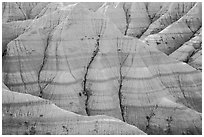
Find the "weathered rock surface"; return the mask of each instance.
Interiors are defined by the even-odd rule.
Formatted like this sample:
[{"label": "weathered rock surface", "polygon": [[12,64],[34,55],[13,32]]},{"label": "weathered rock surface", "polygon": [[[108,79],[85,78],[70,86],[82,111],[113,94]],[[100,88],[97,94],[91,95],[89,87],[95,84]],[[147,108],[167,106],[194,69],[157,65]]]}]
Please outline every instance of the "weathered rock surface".
[{"label": "weathered rock surface", "polygon": [[169,7],[167,12],[159,18],[152,23],[145,32],[141,38],[145,37],[151,34],[154,34],[159,32],[176,21],[186,14],[193,6],[196,3],[190,2],[184,2],[180,3],[174,2],[175,3],[171,3]]},{"label": "weathered rock surface", "polygon": [[24,33],[24,32],[29,25],[31,24],[32,20],[27,20],[23,21],[17,21],[13,22],[5,23],[2,24],[2,53],[7,52],[5,51],[7,48],[7,44],[12,40],[13,40],[23,33]]},{"label": "weathered rock surface", "polygon": [[[172,57],[180,61],[186,62],[187,63],[195,68],[200,69],[198,70],[202,70],[202,58],[201,54],[202,56],[201,50],[202,52],[202,30],[200,29],[195,35],[195,36],[188,41],[186,42],[179,48],[171,54],[170,53],[170,57]],[[193,64],[194,60],[196,60],[198,61],[195,61],[195,65]],[[199,59],[196,59],[197,58]]]},{"label": "weathered rock surface", "polygon": [[152,35],[150,35],[143,40],[149,45],[157,48],[168,55],[170,54],[177,49],[185,42],[189,40],[194,34],[195,32],[199,30],[202,25],[202,13],[201,11],[202,7],[201,3],[196,3],[192,9],[185,15],[171,25],[170,25],[160,32],[156,34]]},{"label": "weathered rock surface", "polygon": [[7,22],[20,20],[24,20],[36,18],[34,17],[39,14],[39,12],[49,3],[45,2],[3,2],[2,5],[2,15],[3,19],[2,22]]},{"label": "weathered rock surface", "polygon": [[150,24],[150,20],[148,12],[146,9],[146,4],[144,3],[105,3],[98,11],[102,12],[103,13],[108,16],[113,23],[119,28],[124,35],[127,35],[136,37],[140,37],[149,25]]},{"label": "weathered rock surface", "polygon": [[[201,25],[202,21],[201,16],[201,7],[200,3],[196,3],[191,9],[187,3],[189,11],[185,8],[186,14],[181,12],[180,19],[156,34],[147,36],[143,42],[134,37],[140,37],[145,31],[141,29],[135,29],[139,26],[147,29],[150,24],[169,12],[168,4],[136,3],[106,3],[97,10],[97,4],[94,4],[95,10],[83,3],[67,4],[51,3],[36,17],[24,32],[8,44],[3,60],[3,81],[8,88],[16,92],[25,93],[40,97],[50,101],[62,109],[74,112],[78,114],[91,116],[96,115],[105,115],[115,117],[135,126],[149,134],[201,134],[202,128],[201,114],[202,110],[202,81],[201,72],[196,70],[176,57],[176,52],[183,55],[193,67],[200,67],[201,61]],[[163,40],[161,46],[156,45],[160,38]],[[194,48],[192,55],[190,55],[190,47]],[[164,53],[171,54],[175,59],[164,54]],[[184,55],[184,51],[188,51],[188,55]],[[181,32],[178,34],[173,34],[173,32]],[[127,21],[127,17],[132,19]],[[127,22],[131,25],[127,27]],[[154,9],[154,12],[149,12]]]},{"label": "weathered rock surface", "polygon": [[193,56],[191,56],[191,59],[190,57],[188,64],[189,62],[189,66],[190,65],[198,70],[202,70],[202,48],[196,51],[195,52]]},{"label": "weathered rock surface", "polygon": [[124,35],[128,35],[130,36],[137,37],[147,42],[147,44],[151,45],[157,48],[168,55],[173,52],[186,42],[189,41],[194,34],[201,26],[202,22],[201,3],[189,2],[179,2],[157,3],[153,2],[135,3],[127,3],[121,2],[123,3],[106,3],[97,10],[104,14],[110,18],[110,19],[118,28]]},{"label": "weathered rock surface", "polygon": [[94,134],[98,135],[100,134],[104,135],[117,134],[121,135],[122,134],[129,135],[127,134],[142,135],[146,134],[134,126],[125,123],[118,119],[106,116],[90,116],[90,117],[78,115],[68,111],[59,108],[47,100],[42,99],[28,94],[24,94],[10,91],[4,88],[3,89],[3,100],[2,113],[3,119],[2,123],[3,127],[3,134],[16,135],[22,134],[27,135],[51,135],[58,134],[56,135],[75,134],[87,135],[89,134],[94,135]]}]

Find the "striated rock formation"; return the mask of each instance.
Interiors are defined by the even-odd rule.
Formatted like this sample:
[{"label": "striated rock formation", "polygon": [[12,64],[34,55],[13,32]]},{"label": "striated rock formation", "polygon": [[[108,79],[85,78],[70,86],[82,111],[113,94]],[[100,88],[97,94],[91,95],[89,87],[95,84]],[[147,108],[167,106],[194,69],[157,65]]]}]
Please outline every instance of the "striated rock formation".
[{"label": "striated rock formation", "polygon": [[7,45],[8,43],[16,38],[23,33],[24,33],[24,32],[29,25],[31,24],[32,20],[26,20],[24,21],[20,21],[5,23],[2,24],[2,53],[3,53],[7,52],[5,50],[7,49]]},{"label": "striated rock formation", "polygon": [[189,62],[189,66],[190,65],[198,70],[202,70],[202,48],[200,49],[196,51],[195,51],[194,55],[190,56],[192,57],[190,58],[188,64]]},{"label": "striated rock formation", "polygon": [[2,5],[2,15],[3,19],[2,22],[7,22],[20,20],[24,20],[36,18],[34,17],[39,14],[39,12],[49,3],[45,2],[3,2]]},{"label": "striated rock formation", "polygon": [[148,44],[157,48],[168,55],[173,52],[186,42],[189,41],[196,31],[200,28],[202,23],[201,8],[201,3],[189,2],[172,2],[164,3],[148,2],[143,3],[106,3],[97,10],[104,14],[110,18],[110,19],[118,28],[124,35],[128,35],[130,36],[137,37],[143,40]]},{"label": "striated rock formation", "polygon": [[198,55],[194,55],[196,54],[200,54],[198,53],[199,51],[202,56],[201,50],[202,50],[201,44],[202,44],[202,32],[201,28],[193,38],[186,42],[179,48],[171,54],[170,53],[170,57],[172,57],[180,61],[182,61],[188,63],[192,66],[193,66],[198,69],[203,69],[201,68],[202,64],[202,60],[201,55],[198,59],[198,61],[196,61],[198,66],[194,66],[193,63],[189,63],[194,61],[191,60],[196,60],[191,58],[198,58],[194,56],[200,56]]},{"label": "striated rock formation", "polygon": [[145,38],[143,37],[147,36],[151,34],[154,34],[159,32],[179,19],[184,15],[192,8],[195,3],[187,2],[180,3],[174,2],[176,3],[171,3],[168,9],[168,11],[159,18],[152,23],[145,32],[141,38]]},{"label": "striated rock formation", "polygon": [[[148,134],[201,134],[202,128],[202,81],[201,72],[191,67],[187,63],[200,69],[201,63],[201,27],[202,23],[200,3],[184,3],[180,4],[160,3],[112,3],[98,4],[76,3],[72,4],[66,3],[50,3],[33,19],[24,32],[22,28],[15,37],[10,34],[6,35],[9,39],[3,59],[3,81],[10,90],[21,93],[4,92],[6,96],[7,94],[12,97],[5,97],[5,102],[11,98],[17,96],[26,96],[38,100],[42,100],[49,103],[39,104],[36,109],[27,107],[23,104],[24,112],[31,111],[34,117],[26,116],[27,119],[31,118],[31,121],[36,121],[40,126],[36,129],[36,125],[28,127],[22,125],[18,131],[14,126],[12,134],[34,133],[39,134],[65,134],[65,128],[55,125],[51,126],[50,122],[58,121],[59,117],[49,114],[43,119],[37,117],[41,111],[46,115],[46,107],[52,111],[56,110],[56,113],[69,120],[58,123],[68,125],[70,129],[74,128],[75,130],[68,130],[68,134],[137,134],[141,133],[138,129],[132,127],[128,130],[129,125],[121,122],[122,121],[137,127]],[[111,128],[107,132],[103,130],[107,125],[96,131],[92,126],[99,122],[95,119],[103,119],[105,116],[97,116],[91,117],[94,115],[107,115],[115,118],[106,117],[112,119],[117,118],[117,131],[113,133],[113,129],[114,124],[110,123]],[[142,36],[152,23],[158,21],[164,21],[159,18],[169,18],[171,23],[167,22],[166,26],[161,27],[163,30],[155,34],[147,36],[143,41],[136,38]],[[83,124],[69,124],[70,120],[77,123],[77,119],[84,121],[91,121],[91,125],[82,131]],[[18,119],[5,117],[4,130],[10,126],[8,120],[21,122],[24,116]],[[176,7],[181,5],[188,8],[171,11]],[[17,113],[17,109],[13,107],[12,112]],[[71,120],[72,115],[76,117],[76,121]],[[11,31],[16,30],[15,27],[11,27]],[[127,128],[120,129],[125,124]],[[171,20],[174,15],[178,16]],[[4,133],[8,135],[10,131]],[[73,115],[71,112],[78,113]],[[36,112],[39,108],[40,112]]]},{"label": "striated rock formation", "polygon": [[126,16],[124,7],[124,3],[104,3],[97,11],[101,13],[106,15],[117,27],[124,35],[127,30],[127,22],[128,18]]},{"label": "striated rock formation", "polygon": [[157,48],[168,55],[170,54],[177,49],[185,42],[189,40],[200,28],[202,24],[202,20],[201,3],[196,3],[194,7],[185,15],[182,17],[176,22],[166,28],[157,34],[151,35],[150,35],[143,40],[149,45]]},{"label": "striated rock formation", "polygon": [[105,3],[103,2],[83,2],[80,4],[83,4],[87,9],[95,12],[96,11]]},{"label": "striated rock formation", "polygon": [[146,134],[134,126],[129,125],[117,119],[106,116],[92,116],[90,117],[78,115],[68,111],[59,108],[47,100],[42,99],[38,97],[35,97],[31,95],[13,92],[3,88],[3,100],[2,113],[3,119],[2,123],[3,127],[3,134],[16,135],[22,134],[27,135],[49,135],[58,134],[56,135],[77,134],[87,135],[89,134],[94,135],[94,134],[98,135],[100,134],[104,135],[115,134],[126,134],[124,135],[131,134],[142,135]]},{"label": "striated rock formation", "polygon": [[144,3],[106,3],[99,9],[97,10],[102,13],[103,13],[109,17],[111,21],[113,21],[125,36],[126,35],[137,37],[140,37],[149,25],[150,24],[150,20],[148,12],[146,9],[146,4]]}]

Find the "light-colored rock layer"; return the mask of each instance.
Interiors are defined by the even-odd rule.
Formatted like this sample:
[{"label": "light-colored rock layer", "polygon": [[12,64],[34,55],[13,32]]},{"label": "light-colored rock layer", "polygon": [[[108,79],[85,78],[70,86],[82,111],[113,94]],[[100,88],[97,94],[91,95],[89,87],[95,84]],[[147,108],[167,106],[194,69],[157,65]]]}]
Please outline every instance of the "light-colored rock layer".
[{"label": "light-colored rock layer", "polygon": [[[16,39],[15,40],[10,42],[7,47],[8,55],[9,53],[12,61],[12,59],[17,60],[9,64],[12,66],[7,66],[7,60],[6,58],[4,63],[3,61],[3,66],[5,66],[5,70],[12,72],[12,81],[15,81],[15,83],[31,83],[29,84],[31,85],[22,87],[26,92],[37,95],[39,94],[34,92],[36,91],[40,91],[40,82],[42,83],[40,80],[40,76],[39,74],[42,69],[43,61],[46,55],[45,54],[46,47],[52,39],[51,40],[52,35],[51,33],[54,28],[63,20],[65,20],[67,16],[70,12],[70,8],[72,8],[73,7],[68,7],[68,9],[64,10],[57,11],[47,15],[45,15],[42,17],[33,21],[30,27],[31,28],[28,28],[26,32],[21,35]],[[20,70],[21,74],[15,73],[16,69]],[[20,92],[21,88],[20,89],[16,91]],[[20,67],[18,68],[16,66],[16,65]],[[11,46],[14,45],[14,48]],[[24,60],[26,59],[27,61]]]},{"label": "light-colored rock layer", "polygon": [[150,24],[150,16],[148,13],[146,4],[141,2],[138,2],[134,3],[106,3],[101,7],[97,10],[100,12],[104,14],[109,17],[112,22],[118,27],[121,32],[125,35],[136,37],[140,37]]},{"label": "light-colored rock layer", "polygon": [[195,3],[191,2],[183,2],[177,3],[179,2],[173,2],[173,4],[172,2],[168,8],[168,11],[158,19],[152,23],[151,24],[142,36],[141,39],[142,39],[147,36],[151,34],[154,34],[159,32],[176,21],[184,15],[192,8]]},{"label": "light-colored rock layer", "polygon": [[2,5],[2,15],[3,19],[2,22],[7,22],[20,20],[24,20],[36,18],[34,17],[39,14],[39,12],[49,3],[45,2],[3,2]]},{"label": "light-colored rock layer", "polygon": [[127,30],[126,26],[127,28],[126,24],[127,26],[127,20],[124,8],[124,3],[120,2],[122,3],[105,3],[98,9],[98,13],[99,12],[106,15],[117,27],[122,33],[123,34],[125,34],[125,31],[127,31],[126,28]]},{"label": "light-colored rock layer", "polygon": [[190,63],[188,64],[195,68],[199,70],[202,70],[202,48],[198,50],[197,50],[193,56],[190,57],[192,58],[190,58],[188,63]]},{"label": "light-colored rock layer", "polygon": [[[10,80],[19,80],[14,83],[26,83],[24,85],[15,87],[11,86],[13,90],[21,92],[21,91],[26,92],[38,96],[42,96],[45,98],[52,100],[59,106],[65,109],[70,109],[75,112],[82,114],[86,114],[84,107],[85,102],[86,98],[83,93],[84,87],[82,86],[86,71],[86,67],[87,67],[90,61],[97,42],[97,38],[100,33],[105,33],[106,30],[107,36],[103,38],[106,42],[105,45],[109,45],[108,41],[106,40],[110,35],[115,36],[111,34],[110,29],[106,28],[107,22],[101,15],[98,17],[93,13],[86,10],[80,9],[75,9],[70,15],[70,20],[66,20],[58,26],[56,28],[52,33],[52,37],[50,39],[46,38],[46,33],[39,33],[42,35],[36,34],[26,33],[20,36],[19,39],[20,43],[17,43],[17,40],[9,44],[8,49],[8,55],[9,53],[12,61],[12,56],[11,53],[14,52],[14,58],[16,54],[27,56],[28,61],[22,61],[26,58],[23,57],[18,59],[11,64],[6,62],[10,60],[9,57],[5,60],[4,64],[6,70],[13,72],[10,76],[7,72],[5,80],[10,79],[9,81],[12,83]],[[30,54],[26,54],[25,50],[21,51],[17,49],[13,49],[12,47],[20,47],[22,46],[25,45],[26,49],[30,49]],[[20,68],[21,72],[26,72],[22,74],[16,73],[19,68],[15,68],[10,66],[11,65],[15,66],[20,64]],[[32,38],[39,39],[32,43],[30,42]],[[39,46],[40,47],[35,46],[36,49],[33,48],[37,41]],[[118,116],[121,117],[119,112],[113,116]],[[29,44],[25,44],[27,43],[23,39],[29,40]],[[41,25],[36,25],[34,28],[35,30],[37,26],[43,26]],[[119,105],[113,106],[118,109]],[[78,25],[72,25],[72,22],[76,24]],[[47,50],[45,52],[46,46],[48,46]],[[68,82],[74,84],[65,84]],[[66,95],[64,91],[68,90]],[[115,26],[107,26],[111,28]],[[27,36],[31,34],[31,38]],[[55,88],[57,84],[59,88]],[[120,34],[118,30],[116,33]],[[42,39],[43,34],[45,38]],[[6,63],[10,64],[8,67]],[[44,58],[43,53],[46,57]],[[19,46],[14,44],[19,44]],[[46,42],[49,41],[49,44]],[[36,50],[33,52],[31,51]]]},{"label": "light-colored rock layer", "polygon": [[163,3],[165,2],[145,2],[147,12],[152,23],[154,20],[156,15],[162,8],[166,3],[167,2]]},{"label": "light-colored rock layer", "polygon": [[[51,13],[56,11],[59,10],[63,10],[64,8],[65,7],[69,5],[78,4],[75,2],[53,2],[48,4],[41,10],[41,11],[37,16],[36,18],[38,18],[44,15],[51,14]],[[99,7],[103,5],[103,3],[101,2],[81,2],[80,4],[82,5],[89,10],[94,11],[96,11]]]},{"label": "light-colored rock layer", "polygon": [[72,112],[66,111],[57,107],[49,101],[27,94],[12,92],[8,90],[3,88],[3,97],[2,116],[3,134],[16,135],[24,134],[25,135],[64,135],[69,134],[90,135],[88,134],[95,135],[108,135],[112,134],[113,135],[117,134],[121,135],[125,134],[126,135],[131,134],[142,135],[146,134],[134,126],[125,123],[118,119],[106,116],[90,116],[90,117],[78,115]]},{"label": "light-colored rock layer", "polygon": [[171,2],[164,2],[161,7],[159,11],[155,13],[157,14],[154,15],[154,19],[153,17],[152,22],[156,21],[158,19],[162,16],[168,11],[169,7],[171,4]]},{"label": "light-colored rock layer", "polygon": [[81,2],[81,4],[82,4],[89,10],[93,11],[97,11],[104,3],[105,2]]},{"label": "light-colored rock layer", "polygon": [[191,38],[197,30],[199,30],[202,25],[202,4],[200,3],[196,3],[191,10],[177,21],[170,25],[160,32],[159,33],[147,36],[144,40],[149,46],[155,47],[168,55],[170,54],[180,47],[180,46]]},{"label": "light-colored rock layer", "polygon": [[127,26],[128,24],[128,29],[126,33],[129,36],[138,37],[138,38],[143,34],[150,24],[151,23],[148,13],[146,9],[146,7],[145,3],[140,3],[134,2],[136,3],[131,3],[131,7],[127,2],[125,5],[125,12],[128,17],[129,15],[129,17],[128,21],[129,19]]},{"label": "light-colored rock layer", "polygon": [[[132,49],[126,50],[126,54],[130,53],[130,55],[126,60],[122,71],[124,79],[122,83],[121,91],[123,96],[122,100],[124,115],[126,122],[131,124],[136,125],[141,129],[147,133],[152,134],[182,134],[189,129],[193,131],[193,134],[200,134],[196,128],[201,124],[199,119],[200,115],[197,111],[201,112],[202,101],[201,96],[201,73],[195,70],[186,64],[176,61],[155,50],[154,48],[150,48],[141,44],[141,46],[138,41],[138,46]],[[166,131],[168,123],[164,120],[171,117],[175,120],[171,124],[171,132]],[[198,125],[193,125],[195,119],[198,123]],[[192,119],[185,118],[192,114]],[[149,126],[148,121],[151,121],[151,126]],[[131,53],[134,49],[136,53]],[[181,121],[178,123],[175,121]],[[195,106],[192,104],[197,104]],[[198,103],[200,106],[198,107]],[[152,118],[152,120],[148,120]]]},{"label": "light-colored rock layer", "polygon": [[23,21],[16,21],[7,23],[3,23],[2,26],[2,54],[7,48],[7,44],[12,40],[13,40],[23,33],[30,24],[33,21],[31,20],[27,20]]},{"label": "light-colored rock layer", "polygon": [[202,39],[202,33],[200,30],[199,34],[195,35],[193,38],[186,42],[179,48],[171,54],[169,56],[174,58],[180,61],[187,62],[188,64],[189,59],[194,53],[195,52],[200,49],[201,49]]},{"label": "light-colored rock layer", "polygon": [[44,15],[48,15],[53,13],[54,12],[62,10],[66,10],[66,8],[64,9],[63,7],[67,7],[69,5],[77,4],[74,2],[53,2],[48,4],[40,11],[40,13],[35,17],[37,18],[42,17]]},{"label": "light-colored rock layer", "polygon": [[52,13],[44,16],[36,20],[27,32],[22,34],[16,39],[8,44],[7,54],[3,63],[3,79],[6,85],[11,89],[17,92],[27,93],[50,100],[60,107],[67,110],[86,115],[99,115],[103,114],[115,117],[134,125],[150,134],[190,134],[201,134],[201,122],[200,118],[202,109],[201,80],[201,73],[184,63],[175,60],[167,56],[153,47],[149,47],[140,40],[129,37],[124,37],[113,23],[103,15],[97,12],[92,12],[86,8],[81,4],[75,4]]}]

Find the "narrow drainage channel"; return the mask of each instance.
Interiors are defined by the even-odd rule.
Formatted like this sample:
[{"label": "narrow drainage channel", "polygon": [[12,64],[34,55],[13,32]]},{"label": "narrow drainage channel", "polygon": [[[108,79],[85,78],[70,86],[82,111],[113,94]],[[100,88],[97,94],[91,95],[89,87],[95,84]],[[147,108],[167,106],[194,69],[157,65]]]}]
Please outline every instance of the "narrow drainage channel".
[{"label": "narrow drainage channel", "polygon": [[88,107],[88,102],[91,95],[90,89],[87,88],[87,77],[89,70],[90,67],[95,58],[99,51],[99,45],[100,35],[98,35],[98,39],[96,41],[96,48],[93,53],[93,56],[92,56],[90,61],[86,68],[86,71],[83,82],[83,94],[87,97],[85,101],[85,109],[88,116],[90,116],[90,113]]}]

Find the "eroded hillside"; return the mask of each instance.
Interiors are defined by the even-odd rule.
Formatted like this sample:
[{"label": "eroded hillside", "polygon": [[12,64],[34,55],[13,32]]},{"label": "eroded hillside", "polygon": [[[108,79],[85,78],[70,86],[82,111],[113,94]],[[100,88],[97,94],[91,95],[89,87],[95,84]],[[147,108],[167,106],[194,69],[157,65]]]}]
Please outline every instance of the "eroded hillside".
[{"label": "eroded hillside", "polygon": [[202,28],[201,3],[156,3],[152,2],[136,3],[104,3],[3,3],[3,23],[2,27],[3,35],[2,41],[3,91],[3,134],[202,134],[202,128]]}]

